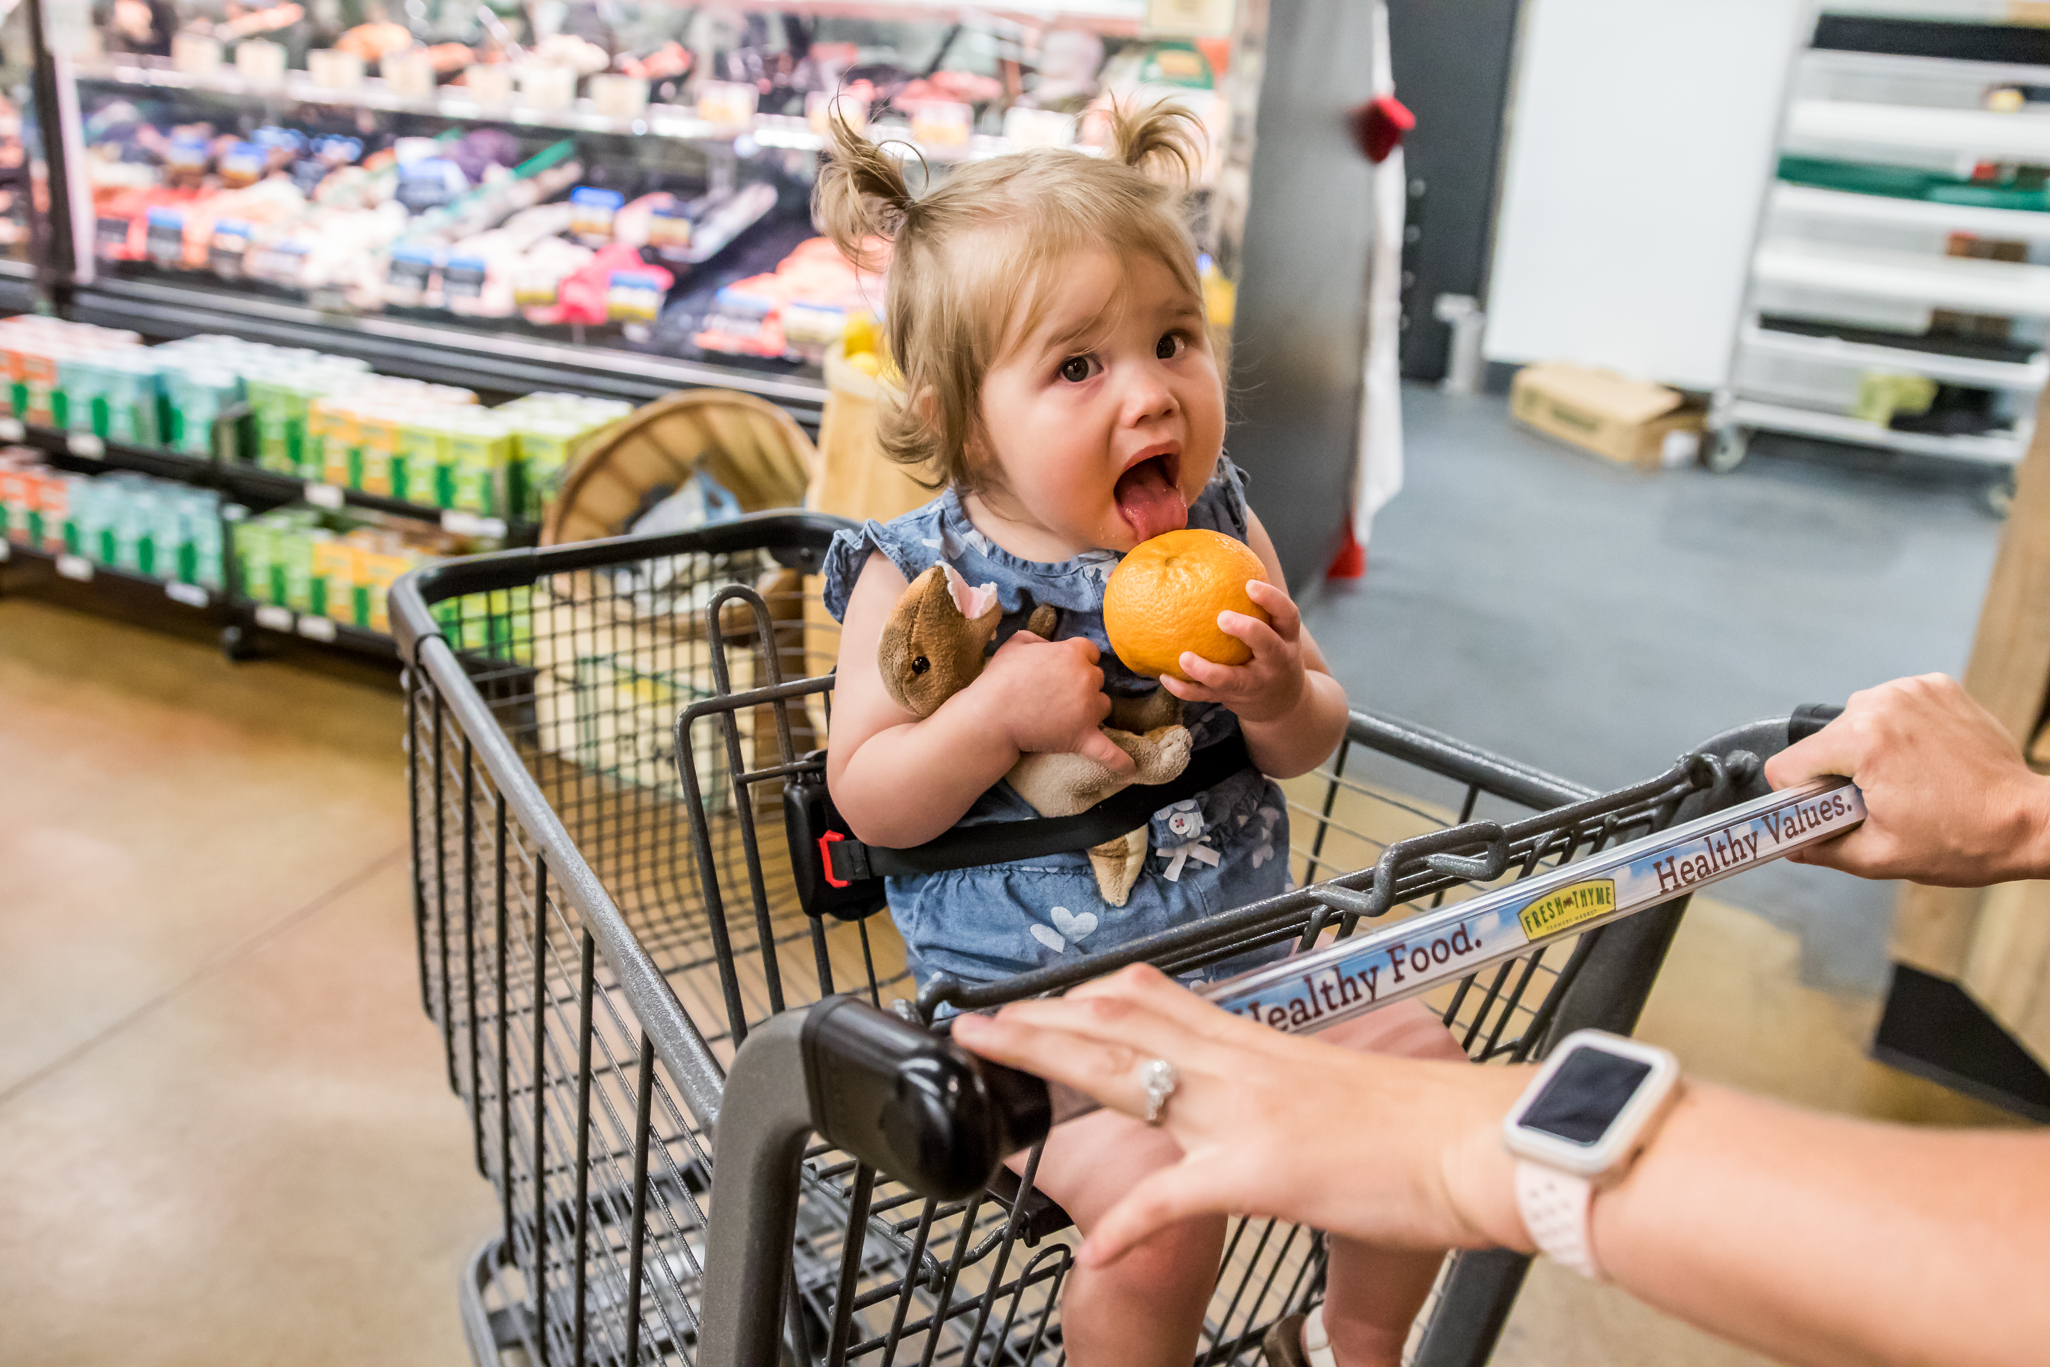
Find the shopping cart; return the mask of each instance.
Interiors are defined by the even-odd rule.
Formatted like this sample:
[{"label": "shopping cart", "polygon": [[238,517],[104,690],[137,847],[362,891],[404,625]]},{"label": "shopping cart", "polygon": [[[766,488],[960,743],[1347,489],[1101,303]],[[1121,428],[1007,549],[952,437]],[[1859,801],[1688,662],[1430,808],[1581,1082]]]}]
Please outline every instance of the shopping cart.
[{"label": "shopping cart", "polygon": [[[834,628],[819,606],[816,577],[837,519],[773,513],[686,533],[482,555],[412,574],[392,591],[391,616],[405,658],[415,906],[423,1004],[442,1032],[448,1080],[468,1107],[475,1163],[499,1194],[499,1226],[474,1255],[460,1290],[466,1332],[478,1363],[1054,1363],[1063,1359],[1058,1304],[1077,1238],[1064,1211],[1022,1181],[992,1159],[1044,1128],[1046,1107],[925,1028],[942,1005],[970,1009],[1063,989],[1140,957],[1179,972],[1267,946],[1343,937],[1546,871],[1758,793],[1760,758],[1787,743],[1785,720],[1728,732],[1649,781],[1603,795],[1394,719],[1357,712],[1328,767],[1287,784],[1295,891],[1135,944],[987,987],[916,988],[888,916],[812,919],[800,905],[780,804],[785,787],[817,776],[829,727]],[[1428,998],[1476,1062],[1524,1061],[1578,1027],[1632,1030],[1687,905],[1681,897],[1444,983]],[[1268,1325],[1321,1296],[1321,1237],[1270,1219],[1233,1220],[1198,1354],[1200,1364],[1249,1363]],[[1436,1367],[1487,1360],[1528,1262],[1495,1250],[1451,1257],[1411,1340],[1411,1360]],[[727,1084],[737,1049],[754,1034],[746,1067]]]}]

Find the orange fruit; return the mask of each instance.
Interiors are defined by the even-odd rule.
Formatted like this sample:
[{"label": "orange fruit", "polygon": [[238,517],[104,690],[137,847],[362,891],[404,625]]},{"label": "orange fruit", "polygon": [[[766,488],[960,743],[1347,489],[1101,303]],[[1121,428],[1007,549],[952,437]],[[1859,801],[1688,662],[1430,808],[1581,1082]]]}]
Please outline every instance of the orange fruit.
[{"label": "orange fruit", "polygon": [[1251,600],[1246,588],[1249,579],[1267,580],[1263,563],[1246,544],[1216,531],[1186,529],[1169,532],[1141,543],[1125,556],[1108,580],[1103,611],[1106,630],[1113,651],[1124,664],[1141,675],[1187,678],[1178,665],[1179,655],[1186,650],[1219,664],[1238,665],[1251,659],[1251,647],[1217,627],[1218,614],[1226,609],[1268,621],[1268,614]]}]

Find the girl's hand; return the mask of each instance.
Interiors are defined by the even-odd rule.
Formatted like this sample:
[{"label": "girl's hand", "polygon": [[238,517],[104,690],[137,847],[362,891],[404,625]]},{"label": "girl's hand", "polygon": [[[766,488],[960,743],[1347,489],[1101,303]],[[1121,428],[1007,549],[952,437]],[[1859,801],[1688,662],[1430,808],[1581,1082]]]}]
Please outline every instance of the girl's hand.
[{"label": "girl's hand", "polygon": [[954,1039],[979,1054],[1072,1086],[1127,1114],[1143,1117],[1147,1103],[1140,1068],[1152,1058],[1168,1059],[1180,1074],[1162,1122],[1184,1152],[1182,1160],[1145,1178],[1101,1219],[1079,1254],[1084,1267],[1109,1263],[1166,1225],[1203,1213],[1276,1216],[1381,1246],[1439,1249],[1500,1244],[1529,1248],[1513,1195],[1512,1161],[1501,1138],[1500,1122],[1529,1077],[1526,1071],[1356,1053],[1325,1042],[1289,1036],[1212,1007],[1149,966],[1135,965],[1059,998],[1014,1002],[993,1017],[962,1015],[954,1023]]},{"label": "girl's hand", "polygon": [[1218,614],[1218,628],[1252,648],[1252,659],[1238,667],[1218,664],[1192,652],[1183,652],[1178,662],[1190,683],[1163,674],[1160,681],[1169,692],[1186,701],[1206,701],[1224,704],[1247,723],[1274,721],[1293,712],[1304,697],[1306,674],[1303,656],[1300,612],[1284,589],[1261,580],[1249,580],[1247,588],[1253,602],[1268,612],[1271,623],[1250,615],[1228,611]]},{"label": "girl's hand", "polygon": [[1135,762],[1098,728],[1111,711],[1096,645],[1080,637],[1051,642],[1023,629],[1012,635],[997,651],[973,684],[957,696],[978,709],[982,724],[1007,737],[1019,752],[1079,753],[1121,774],[1132,772]]}]

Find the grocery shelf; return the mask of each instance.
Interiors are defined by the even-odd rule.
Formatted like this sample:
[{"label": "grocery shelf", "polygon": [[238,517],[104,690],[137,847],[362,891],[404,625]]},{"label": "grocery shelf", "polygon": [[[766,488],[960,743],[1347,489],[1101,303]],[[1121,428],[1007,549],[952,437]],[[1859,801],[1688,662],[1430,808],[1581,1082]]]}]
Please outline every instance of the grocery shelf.
[{"label": "grocery shelf", "polygon": [[229,599],[222,591],[195,585],[169,581],[93,561],[87,557],[55,552],[0,538],[0,564],[17,562],[43,564],[52,568],[57,577],[80,584],[109,587],[130,598],[143,597],[154,603],[158,598],[176,608],[224,622],[230,611]]},{"label": "grocery shelf", "polygon": [[520,544],[531,541],[538,529],[535,524],[492,517],[465,510],[441,509],[271,471],[238,461],[216,461],[192,455],[102,439],[96,435],[23,424],[17,419],[0,417],[0,441],[19,442],[67,459],[67,467],[80,470],[118,468],[218,489],[244,501],[270,506],[301,501],[325,508],[355,507],[436,523],[451,532]]},{"label": "grocery shelf", "polygon": [[631,351],[419,322],[378,314],[340,314],[282,300],[222,294],[211,289],[143,281],[104,279],[73,292],[71,315],[75,320],[135,330],[161,340],[223,331],[253,340],[359,356],[380,372],[487,391],[524,392],[539,389],[569,389],[642,404],[687,387],[720,387],[750,392],[780,404],[815,432],[826,394],[822,380]]},{"label": "grocery shelf", "polygon": [[488,106],[462,97],[460,86],[425,98],[398,94],[379,78],[366,76],[358,86],[345,90],[319,85],[302,70],[289,71],[281,83],[258,83],[247,80],[230,66],[205,74],[183,72],[168,66],[131,59],[79,65],[74,72],[79,82],[198,92],[221,98],[264,102],[279,101],[434,116],[461,121],[483,121],[558,131],[634,136],[649,135],[682,140],[731,142],[748,128],[718,125],[699,119],[691,109],[651,104],[642,118],[627,120],[597,114],[589,100],[579,100],[571,108],[546,110],[518,103]]},{"label": "grocery shelf", "polygon": [[1752,398],[1736,398],[1721,410],[1718,427],[1762,430],[1827,439],[1921,455],[1983,463],[2018,464],[2027,444],[2021,435],[2013,432],[1950,436],[1902,431],[1845,415]]},{"label": "grocery shelf", "polygon": [[54,456],[69,458],[67,464],[86,470],[126,469],[173,481],[213,487],[215,463],[208,458],[161,449],[106,441],[97,435],[29,425],[14,417],[0,417],[0,441],[27,445]]},{"label": "grocery shelf", "polygon": [[1933,80],[1953,84],[1963,81],[1985,85],[2030,85],[2050,83],[2050,65],[2015,61],[1986,61],[1920,54],[1903,54],[1811,49],[1802,55],[1800,66],[1805,73],[1823,75],[1883,76],[1907,80]]},{"label": "grocery shelf", "polygon": [[[1104,33],[1136,34],[1146,20],[1147,6],[1143,0],[1026,0],[997,0],[974,8],[976,16],[1027,20],[1039,23],[1082,23]],[[771,9],[788,13],[879,19],[960,15],[965,11],[958,0],[789,0],[741,0],[740,9]]]},{"label": "grocery shelf", "polygon": [[2050,240],[2050,212],[1951,204],[1777,182],[1770,191],[1770,208],[1773,214],[1810,219],[1823,219],[1948,232],[1965,232],[1988,237]]},{"label": "grocery shelf", "polygon": [[1752,264],[1755,283],[1838,292],[1963,311],[2010,316],[2050,316],[2050,266],[1972,258],[1922,255],[1820,243],[1776,241],[1760,245]]},{"label": "grocery shelf", "polygon": [[2004,6],[1989,3],[1979,19],[1960,13],[1945,18],[1933,5],[1883,7],[1884,12],[1858,12],[1866,7],[1830,5],[1829,12],[1818,16],[1811,42],[1812,52],[1867,56],[1894,56],[1953,62],[1977,70],[1992,63],[2050,68],[2050,35],[2040,25],[2001,23]]},{"label": "grocery shelf", "polygon": [[1828,99],[1795,100],[1787,116],[1786,137],[1793,142],[1920,150],[1964,157],[2037,161],[2050,160],[2050,114],[2002,113],[1979,109],[1930,107]]},{"label": "grocery shelf", "polygon": [[[578,99],[566,108],[545,109],[518,102],[490,106],[465,97],[460,87],[448,87],[428,97],[397,94],[381,78],[364,77],[359,85],[345,90],[317,84],[303,71],[289,71],[282,83],[254,83],[228,67],[201,75],[134,59],[83,66],[76,70],[80,82],[126,87],[199,92],[216,98],[264,103],[283,102],[437,117],[458,122],[479,122],[548,131],[630,137],[646,136],[731,147],[748,138],[758,147],[806,151],[822,150],[826,140],[801,117],[758,113],[747,125],[721,124],[700,118],[692,107],[650,104],[639,117],[628,119],[601,114],[590,99]],[[1009,139],[977,134],[958,144],[925,143],[910,138],[909,128],[873,130],[891,147],[938,162],[978,160],[1015,150]]]},{"label": "grocery shelf", "polygon": [[1814,335],[1748,324],[1740,331],[1740,344],[1747,349],[1803,361],[1917,374],[1942,382],[1968,386],[2034,392],[2050,380],[2050,358],[2039,352],[2030,362],[2017,363],[1920,350],[1908,345],[1880,345],[1833,335]]},{"label": "grocery shelf", "polygon": [[239,463],[224,463],[218,467],[222,486],[238,494],[254,494],[272,503],[303,502],[330,509],[350,506],[436,523],[446,530],[457,534],[517,542],[531,542],[537,525],[463,510],[435,508]]},{"label": "grocery shelf", "polygon": [[237,613],[249,626],[277,635],[307,640],[380,659],[398,660],[396,641],[388,634],[368,630],[327,617],[298,613],[287,607],[238,599],[234,601]]}]

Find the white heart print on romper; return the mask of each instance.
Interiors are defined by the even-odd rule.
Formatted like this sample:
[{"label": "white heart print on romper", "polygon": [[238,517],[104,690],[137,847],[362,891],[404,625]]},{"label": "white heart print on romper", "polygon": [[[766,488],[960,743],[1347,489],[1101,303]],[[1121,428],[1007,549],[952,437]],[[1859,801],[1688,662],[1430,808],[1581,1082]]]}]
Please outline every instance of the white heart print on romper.
[{"label": "white heart print on romper", "polygon": [[1029,932],[1035,940],[1057,953],[1063,952],[1069,943],[1079,944],[1097,928],[1098,918],[1094,912],[1073,913],[1065,907],[1055,906],[1049,912],[1053,927],[1034,923],[1029,926]]}]

